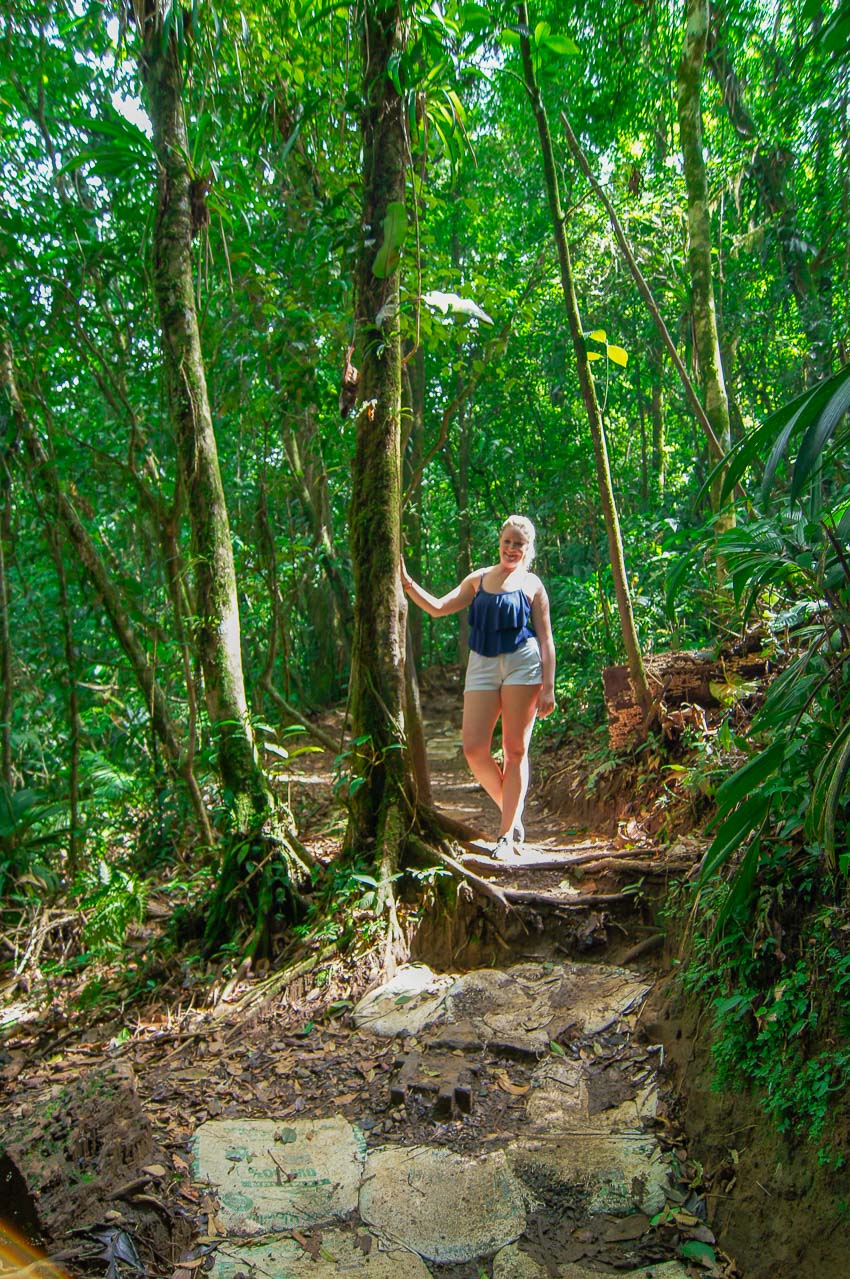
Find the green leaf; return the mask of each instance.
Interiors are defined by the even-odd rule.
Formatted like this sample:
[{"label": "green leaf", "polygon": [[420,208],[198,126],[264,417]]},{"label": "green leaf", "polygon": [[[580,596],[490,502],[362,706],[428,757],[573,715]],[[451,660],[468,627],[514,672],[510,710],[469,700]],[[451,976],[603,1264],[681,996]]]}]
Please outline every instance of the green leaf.
[{"label": "green leaf", "polygon": [[520,43],[520,37],[519,33],[510,28],[504,28],[499,36],[502,44],[509,47],[519,47]]},{"label": "green leaf", "polygon": [[707,1243],[697,1240],[690,1240],[681,1247],[681,1255],[686,1258],[692,1258],[711,1262],[712,1264],[716,1262],[716,1254],[714,1249]]},{"label": "green leaf", "polygon": [[765,749],[758,753],[722,783],[717,792],[718,815],[722,817],[738,804],[748,794],[755,790],[770,776],[778,770],[784,757],[786,749],[786,742],[781,739],[773,742]]},{"label": "green leaf", "polygon": [[622,347],[615,345],[607,345],[607,352],[608,358],[614,363],[622,367],[626,366],[628,362],[628,354]]},{"label": "green leaf", "polygon": [[795,464],[790,494],[792,502],[798,497],[803,486],[812,473],[836,427],[850,407],[850,366],[846,366],[834,379],[829,379],[825,385],[831,387],[827,400],[815,419],[809,426],[803,438]]},{"label": "green leaf", "polygon": [[383,224],[383,241],[376,255],[372,268],[374,276],[379,279],[385,279],[397,269],[400,258],[400,250],[405,240],[408,229],[408,222],[404,202],[391,200],[388,204]]},{"label": "green leaf", "polygon": [[705,856],[697,882],[702,887],[710,878],[764,821],[769,811],[772,797],[757,791],[745,800],[720,826]]},{"label": "green leaf", "polygon": [[535,44],[539,46],[541,42],[547,38],[551,30],[551,27],[549,23],[545,21],[541,21],[536,25],[534,32],[534,38]]},{"label": "green leaf", "polygon": [[580,54],[580,50],[578,45],[573,40],[566,36],[557,34],[549,34],[541,42],[546,48],[559,55],[566,56],[574,56]]}]

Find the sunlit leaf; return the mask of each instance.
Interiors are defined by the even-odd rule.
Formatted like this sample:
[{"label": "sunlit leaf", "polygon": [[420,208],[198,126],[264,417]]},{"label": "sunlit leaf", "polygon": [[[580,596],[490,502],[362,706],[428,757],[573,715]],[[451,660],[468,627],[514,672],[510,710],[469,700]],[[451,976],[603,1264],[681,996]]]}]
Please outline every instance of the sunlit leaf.
[{"label": "sunlit leaf", "polygon": [[628,362],[628,354],[622,347],[615,345],[607,345],[607,352],[608,358],[615,364],[622,367],[626,366]]},{"label": "sunlit leaf", "polygon": [[548,34],[541,42],[546,48],[559,55],[566,56],[574,56],[580,53],[579,47],[573,40],[566,36],[557,34]]},{"label": "sunlit leaf", "polygon": [[603,343],[607,343],[607,335],[605,330],[594,330],[587,335],[589,339]]}]

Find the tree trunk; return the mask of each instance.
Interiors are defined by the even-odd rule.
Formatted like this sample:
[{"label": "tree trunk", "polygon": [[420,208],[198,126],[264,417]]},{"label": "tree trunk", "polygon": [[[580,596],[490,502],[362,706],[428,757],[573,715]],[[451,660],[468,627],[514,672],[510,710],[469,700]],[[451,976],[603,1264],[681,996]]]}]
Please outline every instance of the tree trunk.
[{"label": "tree trunk", "polygon": [[9,460],[16,434],[14,416],[3,404],[0,416],[0,680],[2,684],[2,697],[0,701],[0,783],[9,795],[14,788],[12,742],[12,720],[14,701],[14,689],[10,611],[11,601],[6,564],[12,540],[11,478]]},{"label": "tree trunk", "polygon": [[365,0],[362,29],[363,103],[361,122],[364,171],[362,236],[358,258],[355,329],[360,375],[350,517],[350,541],[355,589],[354,634],[350,700],[352,724],[350,814],[346,840],[348,854],[370,853],[379,868],[381,906],[393,903],[392,880],[400,864],[402,840],[409,823],[410,787],[404,741],[406,611],[399,581],[401,494],[401,365],[398,258],[389,253],[385,239],[392,215],[405,207],[405,148],[403,103],[388,72],[391,58],[404,48],[400,6],[380,0]]},{"label": "tree trunk", "polygon": [[62,525],[81,566],[93,585],[112,626],[115,636],[128,659],[144,699],[155,732],[172,775],[184,779],[202,830],[209,835],[208,818],[196,780],[182,757],[178,731],[172,719],[165,694],[158,682],[122,598],[73,504],[62,489],[56,471],[24,410],[15,385],[12,350],[9,341],[0,341],[0,383],[8,395],[17,426],[17,433],[29,457],[36,484],[45,495],[51,520]]},{"label": "tree trunk", "polygon": [[[410,428],[404,451],[404,484],[407,497],[404,509],[404,535],[406,564],[412,576],[421,581],[423,564],[422,549],[422,474],[424,454],[425,424],[425,348],[420,344],[408,358],[405,368]],[[411,635],[413,655],[417,666],[421,664],[423,649],[423,612],[418,609],[408,610],[408,627]]]},{"label": "tree trunk", "polygon": [[576,358],[580,386],[588,417],[593,444],[597,481],[605,524],[621,629],[630,674],[638,703],[649,713],[651,700],[635,625],[624,559],[621,532],[615,503],[603,423],[586,349],[574,286],[571,262],[559,192],[554,156],[546,111],[535,78],[528,32],[527,6],[523,3],[518,6],[521,51],[526,86],[535,115],[540,139],[545,179],[559,261],[564,300]]},{"label": "tree trunk", "polygon": [[[713,467],[728,451],[731,444],[729,409],[718,335],[711,257],[711,238],[706,171],[703,151],[700,95],[708,26],[708,0],[687,0],[685,42],[677,73],[679,126],[688,201],[689,257],[695,342],[702,384],[705,410],[720,449],[710,444],[710,461]],[[719,516],[718,531],[735,525],[734,509],[730,503],[720,515],[720,496],[725,472],[719,470],[711,486],[712,507]]]},{"label": "tree trunk", "polygon": [[[69,734],[68,787],[69,813],[67,871],[72,880],[79,868],[80,842],[80,823],[79,819],[81,724],[78,681],[77,650],[74,640],[71,609],[68,598],[66,573],[58,527],[51,521],[46,521],[46,529],[50,554],[56,570],[59,592],[59,600],[68,684],[68,712]],[[207,815],[201,803],[201,810]]]},{"label": "tree trunk", "polygon": [[218,764],[232,831],[242,839],[259,833],[275,809],[257,758],[248,716],[242,666],[237,591],[230,530],[212,423],[196,312],[191,255],[193,216],[187,157],[189,146],[182,100],[182,79],[175,32],[164,42],[160,6],[152,0],[145,3],[141,70],[152,122],[158,165],[158,196],[153,238],[153,285],[160,321],[167,397],[188,504],[196,594],[197,644],[204,680],[205,701],[217,749]]}]

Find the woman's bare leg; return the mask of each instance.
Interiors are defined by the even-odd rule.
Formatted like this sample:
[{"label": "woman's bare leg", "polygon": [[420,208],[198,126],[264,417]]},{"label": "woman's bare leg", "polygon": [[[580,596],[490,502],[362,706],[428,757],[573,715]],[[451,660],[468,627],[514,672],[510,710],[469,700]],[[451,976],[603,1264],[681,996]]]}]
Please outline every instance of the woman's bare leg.
[{"label": "woman's bare leg", "polygon": [[464,754],[472,773],[501,811],[502,805],[502,772],[491,753],[492,736],[500,711],[500,690],[478,690],[466,692],[464,698],[462,739]]},{"label": "woman's bare leg", "polygon": [[503,685],[501,692],[502,732],[504,763],[502,783],[502,819],[500,833],[512,837],[517,822],[522,822],[523,811],[529,776],[528,750],[537,710],[537,702],[540,685]]}]

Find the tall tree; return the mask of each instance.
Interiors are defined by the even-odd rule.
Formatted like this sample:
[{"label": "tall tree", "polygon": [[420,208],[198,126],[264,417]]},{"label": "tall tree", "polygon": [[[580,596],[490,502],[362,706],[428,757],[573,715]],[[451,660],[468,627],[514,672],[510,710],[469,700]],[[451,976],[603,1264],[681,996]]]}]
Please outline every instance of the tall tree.
[{"label": "tall tree", "polygon": [[138,14],[143,38],[140,66],[153,128],[158,168],[157,204],[153,240],[153,285],[159,315],[167,396],[187,498],[196,593],[197,644],[204,677],[205,698],[234,831],[243,837],[260,831],[273,807],[264,775],[258,764],[249,720],[242,667],[239,611],[230,529],[210,408],[196,312],[191,243],[203,220],[202,187],[191,179],[188,166],[189,144],[182,95],[182,76],[175,22],[164,28],[163,9],[156,0],[147,0]]},{"label": "tall tree", "polygon": [[536,79],[530,42],[527,6],[523,3],[518,6],[521,51],[525,83],[537,123],[548,199],[559,262],[564,302],[576,359],[579,382],[591,432],[600,502],[604,519],[624,647],[636,701],[648,716],[652,699],[645,672],[635,624],[625,563],[622,538],[614,494],[603,421],[584,337],[574,285],[572,265],[546,109]]},{"label": "tall tree", "polygon": [[384,903],[392,900],[392,878],[397,871],[410,814],[410,786],[403,743],[404,719],[405,608],[399,580],[401,497],[401,344],[399,314],[399,260],[406,226],[405,197],[406,144],[403,101],[390,70],[405,48],[405,18],[401,0],[366,0],[362,13],[361,52],[363,69],[361,130],[363,163],[362,232],[357,269],[355,329],[360,374],[350,516],[350,540],[355,589],[354,632],[350,697],[353,733],[350,814],[346,843],[350,853],[368,852],[377,862]]}]

